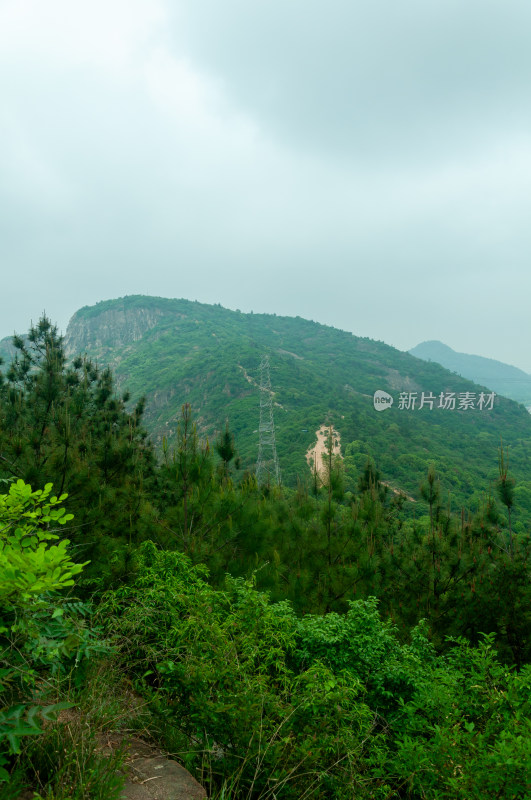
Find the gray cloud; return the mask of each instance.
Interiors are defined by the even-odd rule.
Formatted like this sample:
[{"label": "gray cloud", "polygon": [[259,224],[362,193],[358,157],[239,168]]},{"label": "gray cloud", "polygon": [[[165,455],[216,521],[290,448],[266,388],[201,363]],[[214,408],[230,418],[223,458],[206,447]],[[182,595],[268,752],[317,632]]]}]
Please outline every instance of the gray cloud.
[{"label": "gray cloud", "polygon": [[220,302],[228,307],[305,316],[406,348],[423,339],[440,338],[454,348],[498,358],[531,370],[526,341],[531,333],[527,310],[531,158],[529,86],[531,63],[527,42],[531,8],[522,2],[407,0],[403,2],[277,2],[113,0],[78,3],[5,0],[0,6],[0,129],[0,257],[4,266],[0,304],[0,336],[22,329],[44,309],[63,327],[76,308],[105,298],[138,292]]},{"label": "gray cloud", "polygon": [[181,6],[180,24],[175,24],[175,40],[211,71],[223,75],[236,102],[251,110],[283,140],[287,135],[296,147],[309,146],[325,151],[327,157],[351,155],[355,159],[376,158],[394,162],[397,156],[417,161],[419,156],[434,157],[476,146],[478,141],[495,141],[500,131],[528,130],[530,118],[528,90],[531,73],[528,38],[531,21],[531,8],[524,2],[437,0],[408,0],[399,4],[390,0],[368,3],[339,0],[325,4],[301,0],[245,3],[233,0],[221,4],[213,0],[201,0]]}]

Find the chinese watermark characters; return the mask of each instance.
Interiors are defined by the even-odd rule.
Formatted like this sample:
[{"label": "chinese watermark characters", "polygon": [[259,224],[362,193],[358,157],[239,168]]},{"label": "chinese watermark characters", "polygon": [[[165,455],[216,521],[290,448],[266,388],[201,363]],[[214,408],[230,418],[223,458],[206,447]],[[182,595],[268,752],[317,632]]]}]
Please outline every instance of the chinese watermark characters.
[{"label": "chinese watermark characters", "polygon": [[[435,396],[432,392],[400,392],[397,405],[398,409],[412,411],[426,408],[431,411],[435,409],[448,410],[459,410],[463,411],[474,410],[484,411],[493,409],[496,393],[474,392],[469,391],[461,392],[441,392]],[[393,396],[382,390],[377,390],[374,394],[373,402],[375,410],[383,411],[392,406],[394,402]]]}]

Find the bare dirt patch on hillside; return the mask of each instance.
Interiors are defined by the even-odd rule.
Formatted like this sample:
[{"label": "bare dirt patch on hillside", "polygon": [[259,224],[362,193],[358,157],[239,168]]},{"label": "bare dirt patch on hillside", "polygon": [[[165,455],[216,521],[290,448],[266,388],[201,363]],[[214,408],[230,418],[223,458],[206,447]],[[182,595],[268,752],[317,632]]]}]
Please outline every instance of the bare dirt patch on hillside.
[{"label": "bare dirt patch on hillside", "polygon": [[340,434],[335,430],[333,426],[322,424],[316,432],[317,443],[309,448],[306,454],[306,460],[312,472],[317,468],[317,472],[322,481],[326,476],[327,468],[326,463],[326,459],[328,451],[328,438],[331,431],[332,439],[332,451],[333,457],[337,456],[341,456],[341,451]]},{"label": "bare dirt patch on hillside", "polygon": [[380,483],[383,485],[388,487],[395,495],[400,496],[404,496],[408,501],[416,503],[417,501],[411,496],[407,494],[404,490],[397,488],[393,487],[389,482],[383,481],[381,479]]}]

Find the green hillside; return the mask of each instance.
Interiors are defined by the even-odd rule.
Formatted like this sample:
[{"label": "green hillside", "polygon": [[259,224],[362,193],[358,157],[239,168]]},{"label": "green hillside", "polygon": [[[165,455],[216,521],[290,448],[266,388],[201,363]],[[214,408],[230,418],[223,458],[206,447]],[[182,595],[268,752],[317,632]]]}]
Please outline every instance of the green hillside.
[{"label": "green hillside", "polygon": [[490,358],[458,352],[439,341],[426,341],[409,350],[412,355],[427,361],[433,361],[454,372],[475,382],[488,386],[497,393],[521,403],[527,406],[531,406],[531,375],[516,367]]},{"label": "green hillside", "polygon": [[[298,478],[311,477],[304,454],[315,441],[315,430],[329,418],[340,435],[348,476],[353,486],[369,455],[374,459],[384,480],[416,498],[429,464],[434,462],[444,489],[451,492],[451,507],[457,511],[462,503],[477,505],[498,474],[497,454],[501,439],[509,447],[511,472],[517,480],[517,500],[524,513],[531,513],[531,484],[527,451],[531,430],[531,417],[520,404],[496,396],[492,410],[467,409],[419,408],[421,393],[476,393],[476,402],[482,388],[434,363],[427,363],[385,344],[303,319],[241,312],[185,300],[132,296],[83,308],[74,315],[68,327],[66,342],[71,353],[83,352],[114,369],[119,385],[131,391],[132,401],[147,395],[145,423],[157,444],[174,436],[182,404],[190,402],[202,435],[214,437],[227,420],[235,436],[243,470],[253,470],[257,455],[259,410],[258,370],[262,353],[270,353],[278,454],[284,482],[293,486]],[[393,396],[393,407],[380,414],[373,409],[373,394],[380,388]],[[415,409],[399,408],[400,392],[417,393]]]}]

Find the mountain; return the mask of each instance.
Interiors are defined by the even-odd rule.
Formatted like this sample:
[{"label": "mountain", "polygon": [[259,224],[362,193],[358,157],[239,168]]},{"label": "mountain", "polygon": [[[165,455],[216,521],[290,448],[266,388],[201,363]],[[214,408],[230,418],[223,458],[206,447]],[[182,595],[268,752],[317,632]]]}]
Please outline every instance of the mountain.
[{"label": "mountain", "polygon": [[16,352],[16,350],[12,343],[12,337],[6,337],[0,340],[0,364],[4,364],[4,367],[10,363],[14,356]]},{"label": "mountain", "polygon": [[[531,417],[522,406],[502,397],[495,397],[492,409],[478,409],[481,394],[490,391],[441,367],[379,342],[300,318],[280,317],[273,314],[249,314],[187,300],[132,296],[84,307],[74,314],[67,328],[66,345],[70,355],[84,352],[103,365],[111,365],[120,389],[129,389],[133,402],[144,394],[147,400],[145,423],[156,444],[174,441],[182,405],[190,402],[200,432],[212,440],[229,421],[241,459],[242,469],[254,470],[258,446],[259,402],[259,362],[266,351],[270,356],[277,448],[284,483],[292,485],[311,476],[305,455],[315,444],[317,430],[329,419],[339,436],[348,480],[354,485],[369,456],[374,459],[383,479],[392,487],[418,499],[420,481],[424,479],[430,463],[434,463],[445,489],[451,492],[452,505],[479,503],[498,475],[498,449],[501,441],[510,447],[510,467],[517,480],[517,501],[531,513],[531,487],[528,452],[531,432]],[[474,396],[475,408],[439,408],[441,392]],[[393,403],[384,413],[376,413],[372,399],[377,389],[393,397]],[[415,396],[415,408],[400,407],[400,392],[406,400]],[[435,399],[420,408],[422,391]]]},{"label": "mountain", "polygon": [[436,362],[448,369],[475,382],[489,387],[499,394],[531,407],[531,375],[515,367],[493,359],[457,352],[441,342],[433,340],[424,342],[411,349],[409,353],[426,361]]}]

